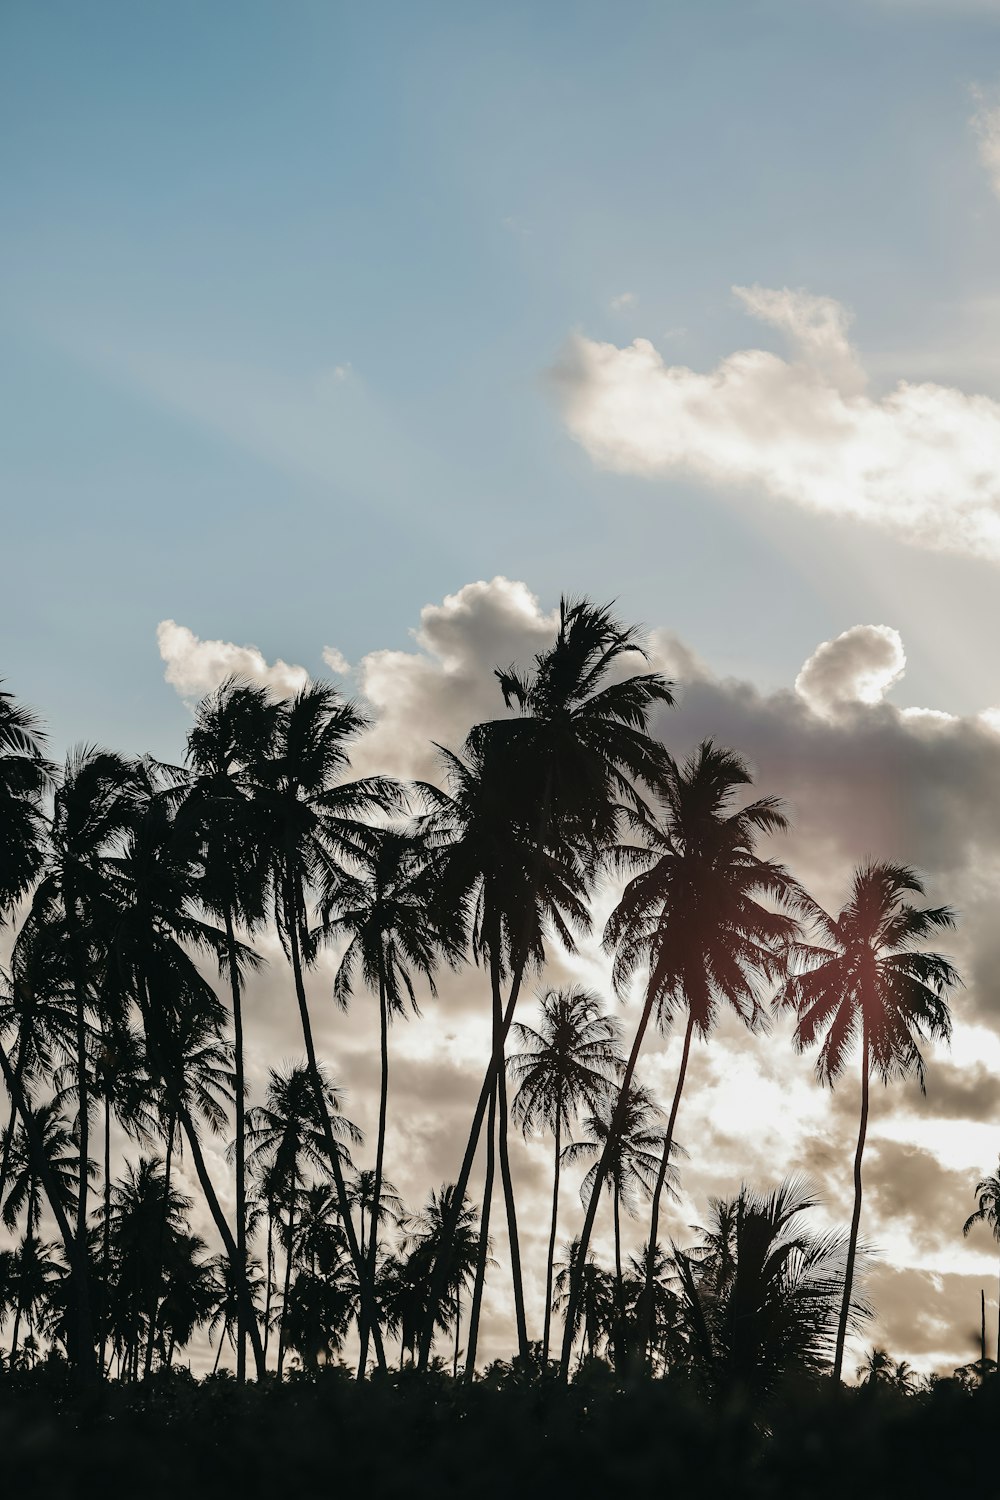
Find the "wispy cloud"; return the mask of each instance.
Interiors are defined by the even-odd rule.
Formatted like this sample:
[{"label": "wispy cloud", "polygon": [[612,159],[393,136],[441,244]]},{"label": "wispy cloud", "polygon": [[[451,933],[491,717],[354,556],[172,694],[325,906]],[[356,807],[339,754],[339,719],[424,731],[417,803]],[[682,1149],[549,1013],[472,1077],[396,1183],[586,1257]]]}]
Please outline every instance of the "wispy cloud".
[{"label": "wispy cloud", "polygon": [[649,340],[639,338],[626,347],[573,337],[556,373],[566,427],[596,463],[609,469],[651,477],[687,474],[711,483],[757,489],[812,510],[866,522],[926,548],[1000,560],[1000,401],[935,383],[900,380],[888,394],[875,398],[866,392],[866,373],[848,337],[850,314],[837,301],[800,290],[734,287],[747,313],[783,331],[791,345],[790,358],[754,347],[732,353],[707,373],[667,363]]},{"label": "wispy cloud", "polygon": [[994,192],[1000,197],[1000,101],[995,94],[991,99],[980,87],[974,87],[972,91],[977,106],[970,123],[978,139],[980,158],[989,176]]}]

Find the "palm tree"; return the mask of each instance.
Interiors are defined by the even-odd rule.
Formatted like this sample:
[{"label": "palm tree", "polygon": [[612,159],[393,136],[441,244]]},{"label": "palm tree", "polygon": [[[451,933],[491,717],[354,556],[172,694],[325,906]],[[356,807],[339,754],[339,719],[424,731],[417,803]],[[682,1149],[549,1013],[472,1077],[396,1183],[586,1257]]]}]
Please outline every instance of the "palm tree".
[{"label": "palm tree", "polygon": [[554,1159],[552,1213],[546,1265],[546,1298],[542,1358],[547,1363],[549,1351],[554,1258],[558,1218],[562,1132],[569,1129],[582,1106],[596,1113],[601,1103],[616,1092],[616,1078],[623,1064],[618,1047],[618,1028],[613,1020],[602,1013],[598,996],[578,986],[548,991],[542,998],[539,1030],[516,1022],[512,1032],[523,1050],[509,1059],[508,1067],[519,1087],[512,1104],[512,1114],[524,1134],[542,1126],[554,1134]]},{"label": "palm tree", "polygon": [[379,1329],[368,1319],[374,1297],[350,1212],[345,1181],[315,1049],[303,972],[317,956],[319,938],[327,935],[309,930],[309,893],[331,888],[344,865],[372,847],[373,837],[368,820],[398,806],[401,794],[396,784],[383,777],[342,780],[349,766],[348,745],[367,725],[367,720],[329,684],[309,683],[288,703],[280,706],[275,748],[252,768],[272,906],[278,931],[291,967],[309,1073],[313,1085],[330,1164],[338,1192],[349,1250],[361,1290],[362,1315],[372,1329],[379,1368],[385,1367]]},{"label": "palm tree", "polygon": [[[981,1223],[989,1225],[995,1241],[1000,1242],[1000,1166],[996,1172],[980,1180],[975,1187],[975,1195],[978,1199],[978,1207],[967,1219],[963,1226],[963,1236],[967,1236],[974,1225]],[[998,1359],[1000,1359],[1000,1325],[998,1325]]]},{"label": "palm tree", "polygon": [[[585,1356],[593,1358],[612,1327],[615,1317],[614,1279],[589,1254],[585,1265],[580,1262],[580,1241],[575,1239],[566,1249],[565,1259],[556,1266],[554,1308],[572,1319],[571,1349],[582,1332],[580,1358],[581,1366]],[[575,1287],[576,1291],[571,1300],[571,1289]]]},{"label": "palm tree", "polygon": [[51,785],[52,771],[44,757],[45,733],[35,714],[16,701],[10,693],[0,690],[0,921],[30,889],[42,866],[42,847],[46,833],[41,800]]},{"label": "palm tree", "polygon": [[836,1381],[841,1379],[862,1203],[862,1163],[869,1113],[869,1084],[872,1071],[884,1081],[916,1075],[924,1090],[924,1064],[917,1040],[950,1037],[951,1021],[945,993],[961,981],[952,963],[940,955],[918,950],[916,945],[955,922],[948,907],[916,907],[906,898],[924,894],[924,885],[913,870],[900,864],[872,861],[856,870],[850,900],[835,918],[811,901],[806,908],[821,937],[820,945],[797,945],[797,968],[776,997],[775,1006],[795,1009],[797,1016],[794,1039],[798,1051],[811,1046],[825,1033],[815,1066],[820,1080],[833,1086],[843,1072],[856,1042],[861,1041],[861,1113],[854,1167],[854,1206],[833,1374]]},{"label": "palm tree", "polygon": [[381,1225],[388,1222],[398,1227],[405,1215],[403,1201],[395,1185],[383,1177],[380,1183],[376,1208],[375,1171],[371,1169],[358,1169],[348,1184],[348,1196],[351,1207],[359,1211],[359,1240],[363,1253],[367,1256],[368,1241],[366,1237],[365,1219],[367,1214],[370,1234],[373,1224]]},{"label": "palm tree", "polygon": [[[520,1355],[527,1356],[513,1192],[508,1164],[504,1050],[526,968],[542,964],[546,921],[571,948],[573,942],[562,913],[585,929],[590,918],[581,896],[616,832],[621,802],[642,805],[635,783],[654,784],[661,772],[664,751],[649,733],[649,715],[657,705],[672,703],[671,685],[658,673],[618,676],[628,658],[646,659],[636,632],[618,623],[609,608],[563,598],[554,646],[536,656],[533,674],[519,673],[513,666],[496,674],[508,709],[516,708],[516,716],[474,726],[467,739],[463,759],[442,751],[453,797],[442,801],[435,788],[425,788],[444,842],[452,845],[441,890],[446,907],[476,907],[475,954],[489,963],[493,998],[493,1047],[456,1186],[455,1209],[464,1199],[487,1110],[499,1117],[500,1157],[511,1245]],[[432,1330],[428,1325],[421,1343],[421,1365],[428,1360]],[[500,1000],[500,984],[509,975],[506,1008]],[[433,1271],[442,1286],[449,1270],[445,1263]]]},{"label": "palm tree", "polygon": [[[661,780],[657,813],[635,808],[628,815],[640,843],[621,846],[616,854],[622,867],[637,870],[605,928],[604,944],[615,953],[613,974],[616,990],[624,992],[639,965],[649,968],[645,999],[623,1080],[619,1109],[623,1110],[648,1023],[654,1013],[661,1030],[686,1009],[687,1019],[679,1068],[652,1199],[649,1245],[657,1244],[660,1202],[673,1146],[675,1127],[694,1034],[708,1038],[722,1005],[730,1007],[752,1031],[763,1026],[765,1018],[758,992],[761,980],[774,980],[782,971],[785,950],[799,929],[795,918],[761,902],[795,902],[798,888],[782,866],[757,855],[758,836],[782,831],[787,823],[777,798],[763,797],[738,810],[732,807],[737,791],[752,780],[739,756],[705,741],[682,768],[670,762]],[[649,1278],[640,1323],[638,1356],[644,1355],[651,1324],[653,1287]],[[584,1256],[590,1241],[599,1193],[592,1194],[581,1236]],[[564,1377],[569,1367],[569,1331],[564,1336],[562,1367]],[[598,1186],[607,1171],[606,1161],[597,1167]]]},{"label": "palm tree", "polygon": [[[678,1286],[681,1323],[691,1366],[711,1391],[726,1393],[736,1390],[755,1396],[767,1395],[784,1377],[801,1372],[817,1375],[828,1366],[837,1335],[839,1311],[846,1282],[846,1237],[839,1232],[816,1233],[808,1227],[807,1216],[818,1202],[801,1181],[791,1179],[766,1196],[742,1187],[734,1201],[713,1201],[713,1230],[691,1251],[674,1250],[673,1261]],[[872,1311],[852,1295],[847,1303],[849,1323],[856,1328]],[[720,1260],[719,1245],[727,1246]]]},{"label": "palm tree", "polygon": [[[446,1333],[455,1330],[456,1353],[454,1363],[457,1370],[457,1347],[460,1331],[462,1293],[474,1276],[478,1256],[479,1236],[476,1207],[466,1199],[456,1215],[453,1210],[452,1198],[455,1190],[453,1185],[442,1185],[440,1190],[431,1190],[423,1209],[403,1222],[402,1248],[408,1252],[405,1267],[405,1280],[416,1294],[411,1305],[417,1316],[417,1323],[411,1323],[404,1330],[404,1347],[412,1350],[420,1320],[429,1320],[434,1327]],[[431,1302],[435,1290],[430,1273],[442,1253],[445,1236],[451,1239],[450,1281],[437,1301]],[[457,1232],[452,1235],[450,1227],[453,1222],[457,1224]]]},{"label": "palm tree", "polygon": [[[584,1120],[583,1125],[588,1138],[566,1146],[562,1157],[567,1163],[596,1158],[581,1183],[581,1200],[588,1207],[595,1192],[606,1182],[612,1194],[615,1262],[614,1285],[614,1343],[616,1364],[621,1364],[624,1353],[624,1310],[621,1229],[621,1208],[634,1216],[636,1196],[651,1194],[657,1181],[665,1130],[657,1122],[663,1115],[647,1089],[634,1083],[630,1087],[623,1110],[607,1096],[601,1100],[595,1113]],[[681,1148],[675,1143],[673,1148],[675,1155]],[[598,1172],[603,1166],[603,1184]],[[672,1181],[668,1190],[674,1192]]]},{"label": "palm tree", "polygon": [[[380,1034],[380,1094],[372,1202],[381,1204],[389,1081],[388,1032],[390,1022],[410,1009],[419,1013],[414,982],[419,976],[435,996],[434,970],[443,959],[457,967],[463,952],[462,924],[427,902],[427,871],[429,856],[426,840],[415,832],[386,827],[371,829],[368,846],[359,848],[353,857],[354,869],[337,868],[325,880],[323,905],[330,938],[348,940],[334,983],[334,996],[345,1009],[352,994],[357,969],[367,988],[378,995]],[[361,1246],[366,1253],[368,1283],[374,1288],[378,1248],[378,1224],[376,1219],[366,1248],[362,1223]],[[363,1315],[359,1371],[366,1367],[369,1330]]]},{"label": "palm tree", "polygon": [[[325,1123],[318,1110],[312,1073],[307,1065],[299,1065],[282,1072],[270,1071],[265,1103],[251,1109],[246,1117],[250,1167],[257,1177],[270,1179],[270,1196],[277,1214],[285,1210],[286,1220],[282,1235],[286,1252],[283,1306],[288,1306],[296,1240],[296,1218],[307,1168],[325,1174],[330,1171],[328,1133],[337,1137],[335,1148],[343,1179],[343,1167],[351,1162],[346,1141],[357,1145],[363,1142],[362,1132],[341,1114],[341,1094],[321,1069],[320,1078],[326,1117]],[[279,1331],[278,1374],[282,1373],[285,1342],[283,1321]],[[343,1201],[338,1190],[338,1205]]]},{"label": "palm tree", "polygon": [[[186,760],[194,775],[181,817],[192,822],[202,840],[202,866],[199,893],[202,904],[223,922],[226,938],[225,960],[232,1003],[236,1079],[235,1116],[236,1236],[238,1265],[244,1265],[247,1257],[247,1227],[243,1013],[243,952],[235,937],[236,926],[253,933],[266,917],[266,878],[251,768],[267,760],[275,747],[279,707],[263,687],[231,678],[197,705],[194,726],[188,735]],[[245,1381],[246,1331],[240,1323],[237,1338],[237,1382]]]}]

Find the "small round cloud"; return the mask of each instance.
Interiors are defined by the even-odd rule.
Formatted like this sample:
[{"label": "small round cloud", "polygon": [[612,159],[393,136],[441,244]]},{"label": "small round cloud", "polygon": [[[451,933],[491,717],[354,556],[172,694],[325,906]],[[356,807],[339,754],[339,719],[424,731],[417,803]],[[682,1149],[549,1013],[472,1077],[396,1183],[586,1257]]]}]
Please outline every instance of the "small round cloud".
[{"label": "small round cloud", "polygon": [[872,706],[881,702],[889,690],[904,674],[906,663],[904,647],[898,631],[886,625],[857,625],[831,640],[822,643],[804,664],[795,681],[795,691],[821,717],[835,717],[842,709],[859,704]]}]

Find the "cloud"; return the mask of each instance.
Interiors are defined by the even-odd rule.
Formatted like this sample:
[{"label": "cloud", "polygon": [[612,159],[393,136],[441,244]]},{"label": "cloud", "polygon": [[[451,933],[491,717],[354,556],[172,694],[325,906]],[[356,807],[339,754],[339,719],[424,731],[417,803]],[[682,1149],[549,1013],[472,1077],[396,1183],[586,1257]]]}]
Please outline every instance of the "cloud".
[{"label": "cloud", "polygon": [[635,293],[627,291],[611,297],[609,305],[613,311],[623,311],[636,306],[638,299]]},{"label": "cloud", "polygon": [[973,95],[976,100],[977,108],[970,122],[978,140],[980,160],[988,173],[993,191],[1000,197],[1000,102],[990,101],[981,89],[973,88]]},{"label": "cloud", "polygon": [[822,643],[804,664],[795,681],[795,690],[818,715],[834,715],[848,705],[858,704],[871,705],[881,702],[887,692],[904,674],[906,659],[900,634],[894,628],[883,625],[856,625],[832,640]]},{"label": "cloud", "polygon": [[338,648],[330,646],[324,646],[322,653],[322,658],[326,665],[335,673],[342,676],[349,675],[352,671],[351,664]]},{"label": "cloud", "polygon": [[650,478],[688,475],[711,484],[753,489],[810,510],[865,522],[925,548],[1000,560],[1000,402],[937,384],[901,382],[879,399],[864,393],[865,375],[847,339],[848,313],[832,299],[786,289],[778,291],[755,287],[732,289],[750,314],[782,330],[793,346],[790,359],[757,348],[732,353],[708,373],[666,364],[651,342],[641,338],[624,348],[575,335],[554,374],[566,427],[598,466]]},{"label": "cloud", "polygon": [[290,698],[306,684],[309,676],[304,667],[288,664],[280,659],[270,665],[256,646],[239,646],[223,640],[202,640],[189,629],[171,619],[162,621],[157,627],[157,639],[160,655],[165,664],[165,679],[185,698],[198,698],[215,689],[229,676],[240,676],[264,684],[279,698]]}]

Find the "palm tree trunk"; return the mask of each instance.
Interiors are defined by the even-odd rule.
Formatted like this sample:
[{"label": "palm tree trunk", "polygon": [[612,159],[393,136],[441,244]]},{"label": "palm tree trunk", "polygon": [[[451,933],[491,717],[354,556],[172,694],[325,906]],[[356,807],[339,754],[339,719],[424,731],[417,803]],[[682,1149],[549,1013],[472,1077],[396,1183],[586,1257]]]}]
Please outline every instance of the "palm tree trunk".
[{"label": "palm tree trunk", "polygon": [[223,1326],[220,1335],[220,1340],[212,1370],[213,1375],[217,1374],[226,1333],[225,1322],[223,1319]]},{"label": "palm tree trunk", "polygon": [[19,1077],[15,1078],[6,1050],[0,1041],[0,1067],[8,1093],[22,1119],[36,1172],[48,1199],[63,1245],[71,1275],[76,1327],[73,1354],[81,1381],[86,1384],[96,1375],[95,1350],[88,1298],[75,1295],[78,1289],[85,1284],[86,1272],[81,1265],[81,1254],[50,1170],[35,1120],[27,1103]]},{"label": "palm tree trunk", "polygon": [[110,1158],[111,1105],[109,1079],[104,1077],[104,1150],[103,1173],[102,1286],[99,1361],[99,1369],[102,1380],[105,1375],[107,1336],[110,1311],[110,1201],[111,1195]]},{"label": "palm tree trunk", "polygon": [[837,1384],[841,1380],[845,1346],[853,1286],[853,1279],[862,1204],[862,1162],[868,1122],[870,1056],[867,1023],[863,1014],[862,1018],[863,1034],[860,1125],[854,1165],[854,1203],[845,1273],[844,1290],[838,1326],[833,1374],[833,1379]]},{"label": "palm tree trunk", "polygon": [[561,1109],[557,1109],[555,1128],[555,1145],[553,1191],[551,1226],[548,1246],[546,1272],[546,1301],[543,1332],[543,1367],[547,1365],[549,1355],[553,1290],[554,1258],[557,1235],[561,1157],[561,1130],[562,1120]]},{"label": "palm tree trunk", "polygon": [[144,1379],[150,1379],[160,1304],[160,1296],[162,1288],[166,1234],[169,1216],[170,1179],[176,1119],[171,1113],[166,1146],[163,1200],[163,1209],[160,1219],[149,1318],[149,1325],[144,1364]]},{"label": "palm tree trunk", "polygon": [[453,1380],[457,1382],[460,1347],[461,1313],[461,1289],[460,1284],[456,1290],[456,1310],[455,1337],[453,1359]]},{"label": "palm tree trunk", "polygon": [[273,1214],[269,1203],[268,1210],[268,1224],[266,1253],[267,1273],[265,1296],[264,1326],[263,1339],[263,1351],[265,1362],[267,1357],[270,1329],[270,1318],[274,1272],[273,1233]]},{"label": "palm tree trunk", "polygon": [[570,1272],[560,1362],[560,1378],[565,1382],[568,1378],[574,1335],[575,1318],[580,1295],[580,1282],[586,1262],[603,1185],[624,1116],[629,1091],[644,1037],[652,1011],[654,998],[651,987],[647,987],[647,994],[626,1067],[602,1154],[598,1164],[579,1242],[578,1254]]},{"label": "palm tree trunk", "polygon": [[489,1229],[494,1182],[495,1162],[496,1092],[495,1088],[490,1097],[487,1131],[487,1144],[483,1202],[480,1220],[480,1232],[477,1250],[477,1259],[472,1301],[469,1320],[468,1343],[464,1371],[465,1380],[470,1381],[474,1378],[479,1328],[489,1249]]},{"label": "palm tree trunk", "polygon": [[[431,1270],[429,1306],[438,1305],[446,1287],[450,1270],[451,1248],[461,1207],[465,1200],[484,1120],[489,1108],[495,1108],[494,1092],[504,1046],[512,1023],[526,964],[526,957],[522,954],[514,961],[510,993],[503,1016],[499,1053],[494,1046],[477,1103],[451,1206],[442,1230],[441,1247]],[[418,1367],[422,1370],[427,1366],[433,1334],[433,1321],[427,1321],[421,1332]]]},{"label": "palm tree trunk", "polygon": [[[381,1073],[375,1173],[367,1255],[369,1285],[373,1290],[376,1284],[378,1237],[386,1130],[389,1064],[388,1057],[388,1014],[384,950],[379,946],[379,1000]],[[362,1304],[361,1313],[362,1323],[361,1346],[357,1378],[362,1380],[366,1371],[369,1336],[368,1320]],[[366,1253],[364,1242],[364,1209],[362,1201],[361,1216],[361,1246],[363,1259]]]},{"label": "palm tree trunk", "polygon": [[499,1058],[497,1073],[497,1109],[501,1176],[505,1201],[519,1357],[525,1361],[528,1356],[528,1344],[515,1198],[509,1160],[508,1120],[505,1061],[505,1034],[503,1028],[503,1006],[500,988],[499,957],[499,930],[491,949],[491,982],[493,994],[494,1046]]},{"label": "palm tree trunk", "polygon": [[331,1122],[316,1055],[303,977],[299,943],[299,928],[300,894],[291,873],[286,873],[284,906],[293,977],[308,1064],[336,1188],[350,1255],[358,1278],[360,1303],[372,1333],[379,1370],[386,1368],[381,1332],[377,1320],[371,1316],[373,1303],[372,1290],[368,1284],[367,1269],[361,1254],[351,1213],[339,1152],[334,1139]]},{"label": "palm tree trunk", "polygon": [[638,1359],[644,1363],[652,1330],[654,1305],[653,1281],[655,1265],[655,1253],[658,1234],[660,1204],[674,1138],[674,1133],[680,1100],[684,1086],[694,1028],[694,1014],[689,1010],[679,1070],[663,1145],[663,1149],[652,1201],[647,1260],[639,1320]]},{"label": "palm tree trunk", "polygon": [[[0,1203],[4,1199],[9,1169],[10,1155],[15,1129],[15,1124],[18,1111],[11,1095],[10,1114],[5,1127],[2,1151],[0,1158]],[[13,1067],[15,1086],[19,1088],[23,1074],[28,1030],[28,1019],[26,1015],[22,1019],[18,1034],[16,1058]]]},{"label": "palm tree trunk", "polygon": [[[245,1074],[241,984],[236,951],[236,942],[231,911],[227,905],[224,915],[234,1028],[235,1106],[236,1240],[237,1257],[236,1274],[245,1279],[247,1268],[245,1138]],[[238,1314],[236,1348],[236,1379],[238,1384],[245,1384],[247,1331],[245,1327],[241,1301]]]},{"label": "palm tree trunk", "polygon": [[283,1298],[279,1328],[279,1337],[277,1359],[277,1374],[279,1383],[282,1377],[286,1342],[286,1324],[294,1257],[295,1205],[297,1190],[297,1177],[293,1174],[289,1199],[286,1257]]},{"label": "palm tree trunk", "polygon": [[89,1109],[85,1010],[86,996],[85,969],[79,954],[79,929],[75,900],[69,895],[65,902],[73,955],[73,984],[75,1007],[79,1142],[79,1177],[76,1218],[76,1242],[80,1250],[73,1276],[77,1283],[74,1292],[80,1341],[86,1336],[92,1345],[86,1357],[88,1370],[94,1372],[93,1327],[90,1297],[87,1234],[89,1143]]},{"label": "palm tree trunk", "polygon": [[623,1293],[620,1214],[621,1196],[619,1185],[616,1180],[613,1192],[613,1214],[615,1270],[614,1315],[614,1363],[616,1370],[621,1370],[624,1362],[623,1335]]}]

